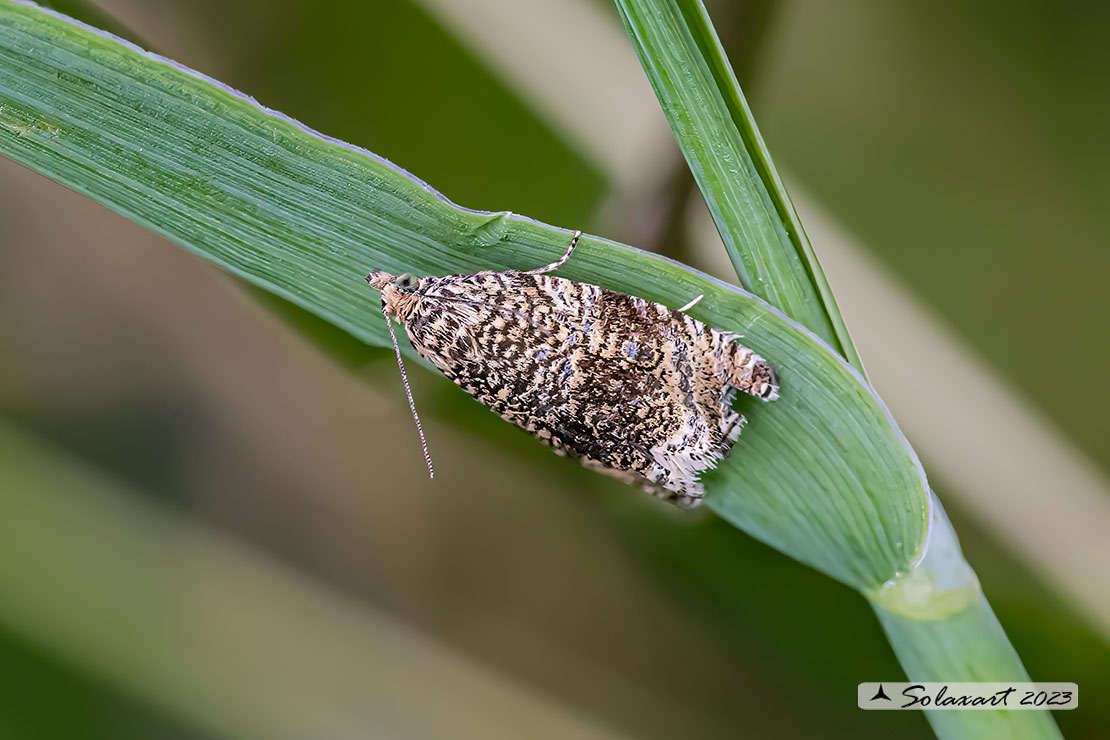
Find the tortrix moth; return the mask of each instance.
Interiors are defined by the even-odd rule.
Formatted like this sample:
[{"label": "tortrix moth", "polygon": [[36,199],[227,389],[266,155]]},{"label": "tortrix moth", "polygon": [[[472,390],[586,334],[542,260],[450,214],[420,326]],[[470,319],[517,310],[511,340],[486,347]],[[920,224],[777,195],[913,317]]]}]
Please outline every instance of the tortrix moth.
[{"label": "tortrix moth", "polygon": [[705,494],[699,476],[729,452],[746,420],[730,406],[737,390],[770,402],[778,396],[777,372],[766,360],[736,341],[736,334],[712,328],[690,317],[679,310],[591,285],[549,275],[569,258],[581,234],[577,231],[560,260],[530,271],[490,271],[436,277],[394,276],[375,269],[366,280],[381,293],[383,312],[403,325],[416,351],[477,400],[554,448],[557,453],[579,458],[585,466],[643,486],[646,490],[682,506],[696,506]]}]

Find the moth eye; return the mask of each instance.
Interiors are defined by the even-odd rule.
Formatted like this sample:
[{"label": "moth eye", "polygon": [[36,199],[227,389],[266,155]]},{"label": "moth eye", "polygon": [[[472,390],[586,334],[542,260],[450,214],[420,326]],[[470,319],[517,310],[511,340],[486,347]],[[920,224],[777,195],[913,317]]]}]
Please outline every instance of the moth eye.
[{"label": "moth eye", "polygon": [[399,276],[396,281],[398,287],[404,289],[411,288],[415,283],[415,279],[410,273],[406,273]]}]

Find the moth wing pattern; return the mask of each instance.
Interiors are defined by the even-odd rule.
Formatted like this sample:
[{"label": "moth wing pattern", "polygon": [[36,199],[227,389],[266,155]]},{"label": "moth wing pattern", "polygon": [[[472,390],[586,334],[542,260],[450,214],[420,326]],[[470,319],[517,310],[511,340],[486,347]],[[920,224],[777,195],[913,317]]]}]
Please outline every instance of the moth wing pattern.
[{"label": "moth wing pattern", "polygon": [[562,453],[578,458],[589,468],[643,485],[648,491],[686,507],[697,505],[705,493],[699,477],[728,453],[746,421],[731,405],[737,390],[771,400],[777,395],[778,380],[772,367],[757,354],[735,341],[735,334],[713,329],[683,313],[650,301],[540,272],[485,271],[472,274],[421,278],[395,314],[401,320],[415,349],[470,395]]}]

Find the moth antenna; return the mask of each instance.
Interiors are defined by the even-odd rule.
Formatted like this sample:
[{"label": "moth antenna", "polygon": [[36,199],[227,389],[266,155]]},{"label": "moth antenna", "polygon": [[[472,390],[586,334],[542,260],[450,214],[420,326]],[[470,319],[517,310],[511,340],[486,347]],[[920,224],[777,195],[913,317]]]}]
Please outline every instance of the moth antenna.
[{"label": "moth antenna", "polygon": [[684,312],[690,309],[704,298],[704,294],[699,294],[699,295],[682,307],[677,310],[680,312]]},{"label": "moth antenna", "polygon": [[573,235],[566,251],[560,259],[543,267],[527,271],[527,274],[533,274],[537,275],[553,271],[559,267],[568,259],[575,248],[582,233],[580,230],[576,230]]},{"label": "moth antenna", "polygon": [[399,347],[389,315],[383,305],[383,311],[395,351],[398,365],[406,394],[421,442],[424,455],[429,472],[429,477],[434,480],[434,470],[423,431],[420,419],[416,410]]}]

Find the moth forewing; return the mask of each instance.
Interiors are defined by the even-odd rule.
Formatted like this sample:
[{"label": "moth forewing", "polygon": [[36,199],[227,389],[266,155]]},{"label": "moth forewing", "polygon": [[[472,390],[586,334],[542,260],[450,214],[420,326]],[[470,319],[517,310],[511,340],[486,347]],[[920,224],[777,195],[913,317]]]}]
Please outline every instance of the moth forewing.
[{"label": "moth forewing", "polygon": [[553,447],[557,452],[579,458],[585,466],[641,485],[653,493],[683,506],[697,506],[704,494],[700,476],[728,453],[746,421],[730,405],[737,390],[771,401],[777,396],[778,380],[773,367],[753,351],[734,340],[735,334],[711,328],[678,310],[592,285],[545,274],[568,260],[579,237],[577,232],[560,260],[530,272],[505,271],[413,279],[375,271],[366,280],[382,293],[383,311],[402,323],[415,349],[479,402]]}]

